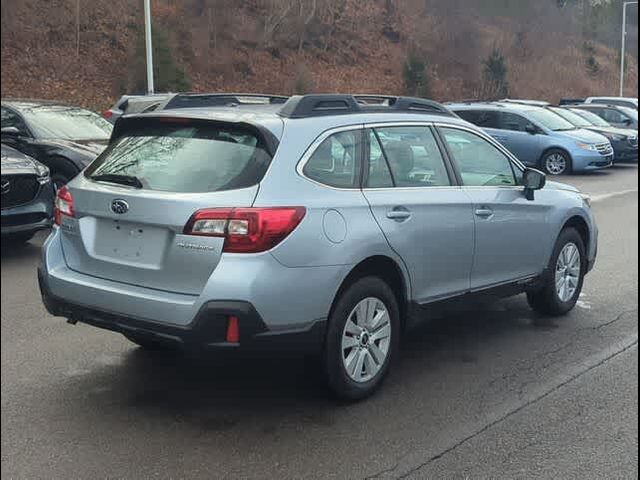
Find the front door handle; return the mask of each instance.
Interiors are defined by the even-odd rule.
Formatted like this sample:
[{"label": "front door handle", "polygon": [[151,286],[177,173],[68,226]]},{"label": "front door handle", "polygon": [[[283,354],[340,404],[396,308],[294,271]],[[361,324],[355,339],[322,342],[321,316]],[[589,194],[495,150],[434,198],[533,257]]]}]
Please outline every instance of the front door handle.
[{"label": "front door handle", "polygon": [[493,217],[494,213],[492,209],[486,207],[482,207],[477,209],[476,208],[475,215],[481,218],[485,218],[487,219]]},{"label": "front door handle", "polygon": [[394,220],[400,222],[409,219],[411,216],[411,212],[404,208],[399,207],[392,210],[388,211],[386,215],[388,219]]}]

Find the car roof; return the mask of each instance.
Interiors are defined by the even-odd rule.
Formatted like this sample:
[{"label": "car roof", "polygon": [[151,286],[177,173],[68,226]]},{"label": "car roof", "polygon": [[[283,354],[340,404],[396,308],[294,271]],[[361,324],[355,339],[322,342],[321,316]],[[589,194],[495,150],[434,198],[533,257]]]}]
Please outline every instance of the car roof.
[{"label": "car roof", "polygon": [[448,104],[447,106],[454,111],[459,110],[481,110],[504,111],[510,111],[508,110],[523,112],[530,112],[545,108],[544,106],[521,103],[511,102],[489,102],[481,103],[479,102],[475,103],[468,103]]},{"label": "car roof", "polygon": [[[313,110],[304,105],[304,99],[310,100],[328,98],[330,96],[310,95],[303,97],[294,97],[284,104],[244,104],[220,107],[200,108],[188,108],[172,110],[161,110],[145,113],[126,115],[122,119],[143,118],[171,118],[216,121],[252,125],[263,129],[267,129],[279,139],[282,137],[285,125],[295,125],[301,128],[313,129],[321,133],[327,130],[357,125],[407,122],[416,123],[444,123],[469,127],[469,123],[461,119],[441,105],[433,103],[440,111],[398,110],[392,106],[366,105],[353,106],[354,110],[336,111],[327,110],[313,115]],[[429,105],[428,100],[414,99]],[[341,96],[331,96],[331,98],[341,98]],[[403,97],[393,97],[399,99]]]}]

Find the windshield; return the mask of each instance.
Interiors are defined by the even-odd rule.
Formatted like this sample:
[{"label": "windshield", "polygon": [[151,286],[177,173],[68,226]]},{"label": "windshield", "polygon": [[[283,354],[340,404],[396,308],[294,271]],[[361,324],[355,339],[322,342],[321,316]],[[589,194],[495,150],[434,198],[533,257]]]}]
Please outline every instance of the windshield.
[{"label": "windshield", "polygon": [[620,110],[625,114],[637,122],[638,120],[638,111],[628,107],[619,107]]},{"label": "windshield", "polygon": [[80,108],[55,105],[38,105],[20,109],[20,111],[37,138],[46,139],[87,140],[109,140],[113,126],[99,115],[91,111]]},{"label": "windshield", "polygon": [[233,125],[196,122],[160,124],[154,121],[135,126],[113,142],[85,173],[87,177],[97,181],[120,183],[150,190],[183,193],[203,193],[246,188],[256,185],[261,181],[271,161],[271,157],[264,146],[261,136],[250,130]]},{"label": "windshield", "polygon": [[595,114],[587,110],[581,109],[573,109],[570,111],[576,114],[590,122],[592,125],[602,127],[612,127],[607,121]]},{"label": "windshield", "polygon": [[564,118],[548,109],[544,109],[540,108],[540,109],[531,110],[527,112],[530,118],[552,131],[566,131],[575,130],[576,128],[573,124],[566,120]]},{"label": "windshield", "polygon": [[582,128],[588,128],[593,127],[593,124],[584,118],[576,114],[569,110],[560,108],[550,108],[553,112],[561,116],[566,120],[573,124],[574,126]]}]

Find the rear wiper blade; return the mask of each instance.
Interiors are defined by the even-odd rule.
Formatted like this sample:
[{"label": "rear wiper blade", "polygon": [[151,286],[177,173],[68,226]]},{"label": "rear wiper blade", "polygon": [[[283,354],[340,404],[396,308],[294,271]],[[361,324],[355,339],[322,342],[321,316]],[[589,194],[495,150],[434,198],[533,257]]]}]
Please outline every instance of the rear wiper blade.
[{"label": "rear wiper blade", "polygon": [[144,186],[140,179],[134,176],[123,175],[115,174],[101,174],[89,177],[94,181],[111,183],[120,184],[133,187],[137,189],[142,189]]}]

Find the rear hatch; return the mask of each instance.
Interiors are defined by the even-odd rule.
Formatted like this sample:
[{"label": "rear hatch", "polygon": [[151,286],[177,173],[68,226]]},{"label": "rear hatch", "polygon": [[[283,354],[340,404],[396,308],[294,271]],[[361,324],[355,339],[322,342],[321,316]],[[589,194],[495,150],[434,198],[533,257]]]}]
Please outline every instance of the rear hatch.
[{"label": "rear hatch", "polygon": [[185,226],[196,211],[207,208],[228,207],[251,207],[258,192],[258,186],[272,158],[259,131],[245,125],[164,118],[134,118],[124,120],[110,146],[86,172],[68,185],[73,205],[73,216],[62,216],[61,226],[63,251],[69,268],[81,273],[126,284],[184,294],[199,294],[220,260],[224,243],[224,238],[192,236],[183,234]]}]

